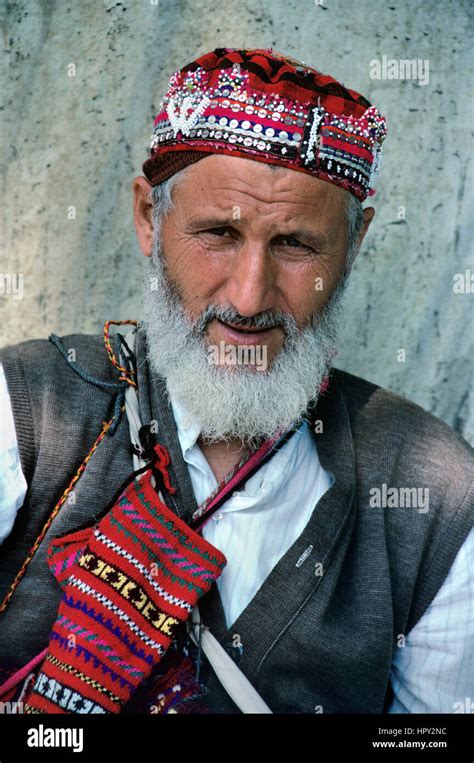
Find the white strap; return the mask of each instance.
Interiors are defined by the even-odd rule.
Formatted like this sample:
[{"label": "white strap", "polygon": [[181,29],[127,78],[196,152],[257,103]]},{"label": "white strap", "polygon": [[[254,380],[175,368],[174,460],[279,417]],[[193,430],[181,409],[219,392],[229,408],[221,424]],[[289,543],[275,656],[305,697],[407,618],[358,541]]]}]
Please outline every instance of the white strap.
[{"label": "white strap", "polygon": [[222,685],[234,702],[243,713],[272,714],[271,710],[258,693],[247,678],[207,627],[199,628],[200,616],[197,604],[190,615],[191,625],[186,621],[188,631],[194,643],[198,646],[199,638],[199,630],[201,630],[201,646]]},{"label": "white strap", "polygon": [[[270,709],[229,655],[207,627],[201,629],[201,647],[213,668],[220,682],[234,702],[243,713],[272,713]],[[135,388],[129,385],[125,393],[125,400],[126,412],[129,424],[131,443],[140,448],[139,436],[138,435],[141,424],[137,394]],[[194,642],[198,646],[200,616],[197,604],[186,622],[187,631]],[[134,353],[136,328],[125,335],[125,340],[130,349]],[[134,469],[137,470],[147,463],[137,454],[133,454],[133,461]],[[153,476],[151,484],[155,485]]]}]

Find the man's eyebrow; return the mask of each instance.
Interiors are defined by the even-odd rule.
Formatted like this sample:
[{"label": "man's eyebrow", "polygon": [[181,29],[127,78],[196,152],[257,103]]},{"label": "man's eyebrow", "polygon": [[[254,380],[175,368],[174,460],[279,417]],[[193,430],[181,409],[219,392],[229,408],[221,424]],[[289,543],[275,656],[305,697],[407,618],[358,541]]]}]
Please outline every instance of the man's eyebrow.
[{"label": "man's eyebrow", "polygon": [[196,217],[190,218],[187,222],[187,226],[194,228],[209,228],[221,226],[226,225],[230,225],[235,224],[236,220],[231,218],[225,217],[220,218],[216,217]]},{"label": "man's eyebrow", "polygon": [[[293,236],[312,243],[313,245],[323,247],[327,245],[332,238],[321,233],[298,227],[290,228],[287,231],[278,233],[273,237]],[[208,229],[216,227],[220,227],[228,225],[231,226],[243,221],[241,218],[230,218],[226,216],[221,218],[217,217],[195,217],[189,219],[187,225],[193,229]]]}]

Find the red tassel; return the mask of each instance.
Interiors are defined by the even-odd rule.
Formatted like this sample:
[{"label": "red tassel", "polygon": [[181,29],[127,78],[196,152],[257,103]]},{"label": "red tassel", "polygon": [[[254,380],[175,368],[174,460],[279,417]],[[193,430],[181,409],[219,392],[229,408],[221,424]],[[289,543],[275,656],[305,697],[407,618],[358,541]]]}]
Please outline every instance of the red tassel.
[{"label": "red tassel", "polygon": [[167,450],[163,445],[158,444],[154,447],[154,451],[157,456],[157,460],[154,465],[157,469],[161,472],[165,486],[170,494],[174,494],[177,489],[171,486],[169,474],[167,468],[170,463],[170,458],[169,454]]}]

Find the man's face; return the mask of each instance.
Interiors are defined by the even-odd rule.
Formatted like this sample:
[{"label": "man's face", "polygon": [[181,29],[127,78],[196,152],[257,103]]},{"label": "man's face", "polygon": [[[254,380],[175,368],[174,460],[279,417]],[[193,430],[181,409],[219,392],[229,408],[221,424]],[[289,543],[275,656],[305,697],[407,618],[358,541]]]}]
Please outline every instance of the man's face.
[{"label": "man's face", "polygon": [[[221,155],[211,155],[191,166],[186,176],[173,192],[174,208],[165,220],[162,231],[162,247],[169,277],[192,321],[198,318],[209,305],[232,307],[242,318],[251,318],[265,311],[275,311],[292,316],[298,329],[303,329],[328,300],[344,270],[347,244],[345,203],[347,191],[306,174],[246,159]],[[262,331],[248,326],[244,329],[232,321],[227,323],[213,317],[205,329],[208,344],[217,345],[222,341],[227,345],[266,345],[269,366],[282,348],[285,335],[280,324]]]},{"label": "man's face", "polygon": [[[165,379],[169,395],[200,423],[202,439],[211,441],[237,438],[249,443],[284,430],[302,417],[310,400],[315,400],[331,365],[343,318],[342,299],[347,279],[345,275],[347,240],[346,191],[307,175],[241,158],[213,155],[190,166],[172,193],[174,209],[167,215],[161,228],[153,228],[148,180],[138,177],[134,182],[136,232],[143,252],[149,259],[144,273],[140,318],[147,334],[148,358],[152,370]],[[359,241],[363,238],[374,211],[364,210],[365,222]],[[214,348],[225,348],[225,357],[212,355]],[[227,348],[234,348],[236,358],[228,362]]]}]

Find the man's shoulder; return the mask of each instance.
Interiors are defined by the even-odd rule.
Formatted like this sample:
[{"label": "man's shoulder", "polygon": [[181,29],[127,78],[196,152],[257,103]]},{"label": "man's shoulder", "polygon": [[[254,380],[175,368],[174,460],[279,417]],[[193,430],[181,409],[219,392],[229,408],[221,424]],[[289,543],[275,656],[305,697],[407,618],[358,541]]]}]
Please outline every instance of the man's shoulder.
[{"label": "man's shoulder", "polygon": [[[15,354],[27,361],[31,359],[42,358],[46,358],[49,356],[56,356],[57,350],[50,338],[40,337],[7,344],[0,348],[0,354]],[[103,334],[97,333],[93,334],[77,333],[73,333],[64,335],[58,337],[66,349],[71,348],[85,350],[97,350],[103,342]],[[55,336],[53,333],[49,336]]]},{"label": "man's shoulder", "polygon": [[55,341],[50,338],[38,338],[26,340],[0,348],[0,362],[4,367],[7,378],[16,378],[19,374],[30,382],[35,384],[49,383],[62,376],[64,372],[72,377],[77,375],[71,373],[68,365],[74,364],[90,375],[97,376],[105,381],[111,381],[116,380],[116,373],[108,357],[104,343],[103,334],[92,334],[72,333],[57,337]]},{"label": "man's shoulder", "polygon": [[386,548],[392,556],[400,560],[397,568],[402,584],[397,593],[399,601],[412,594],[406,587],[404,580],[408,548],[411,562],[420,565],[405,633],[409,632],[427,609],[446,577],[457,554],[471,531],[474,520],[474,450],[465,439],[448,425],[415,403],[383,387],[343,371],[334,369],[335,385],[343,398],[352,433],[357,473],[359,504],[364,510],[364,517],[380,521],[370,502],[370,497],[380,498],[385,488],[387,497],[382,500]]},{"label": "man's shoulder", "polygon": [[[118,387],[119,373],[110,360],[102,334],[90,334],[70,333],[52,340],[43,338],[31,339],[8,345],[0,349],[0,362],[4,373],[20,451],[22,470],[29,485],[32,480],[41,458],[48,463],[48,469],[57,461],[58,443],[73,461],[83,458],[100,423],[110,416],[111,404],[111,391]],[[77,449],[76,460],[73,449]]]},{"label": "man's shoulder", "polygon": [[454,462],[470,465],[471,471],[474,466],[474,450],[466,440],[450,426],[416,403],[396,393],[360,377],[338,369],[333,369],[335,380],[343,396],[355,435],[360,431],[366,433],[370,431],[374,444],[393,443],[397,442],[411,452],[416,451],[427,458],[432,464],[441,459],[444,467]]}]

